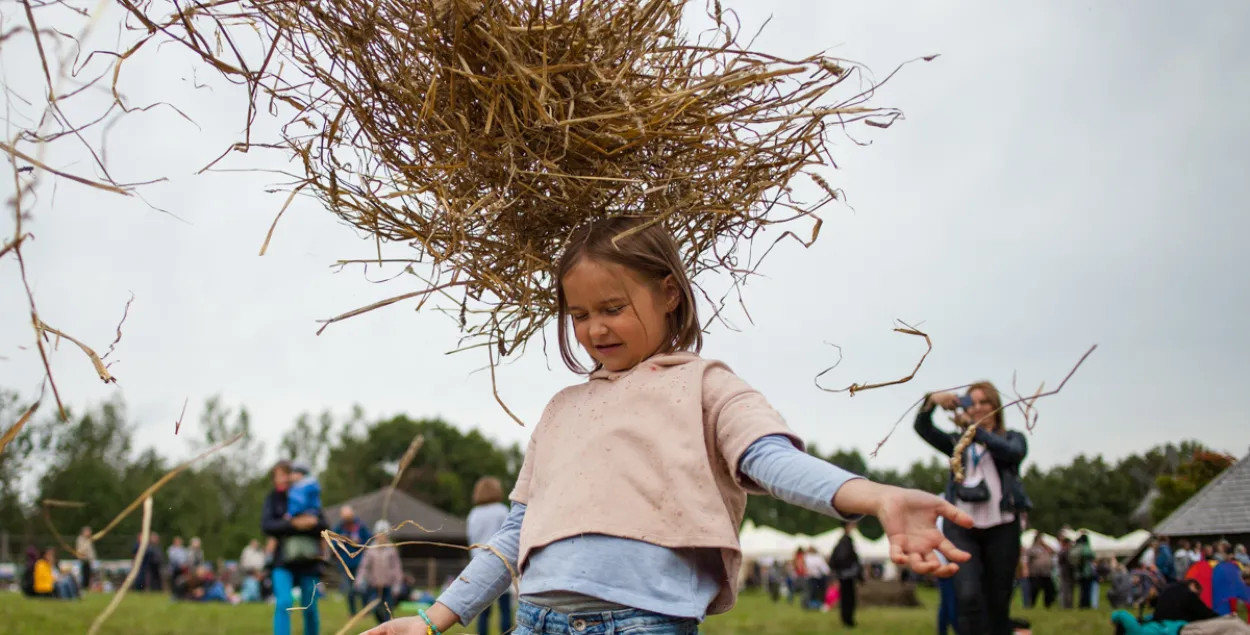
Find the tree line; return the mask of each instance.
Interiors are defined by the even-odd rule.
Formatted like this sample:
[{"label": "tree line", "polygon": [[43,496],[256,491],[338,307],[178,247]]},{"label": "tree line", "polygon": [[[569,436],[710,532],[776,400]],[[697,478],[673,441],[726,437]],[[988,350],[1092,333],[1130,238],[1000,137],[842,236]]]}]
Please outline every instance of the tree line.
[{"label": "tree line", "polygon": [[[412,419],[403,415],[369,421],[360,407],[338,418],[330,412],[298,416],[271,453],[257,437],[247,409],[212,398],[205,403],[198,424],[187,422],[181,428],[196,453],[239,434],[242,439],[182,472],[155,494],[152,528],[167,541],[174,536],[199,537],[209,558],[235,558],[250,539],[259,538],[260,506],[269,487],[268,470],[274,455],[301,460],[313,466],[323,485],[323,500],[330,505],[389,485],[404,451],[419,433],[425,444],[400,479],[398,488],[447,512],[463,517],[470,510],[472,486],[480,476],[497,476],[510,488],[523,459],[521,446],[496,443],[476,430],[464,431],[441,419]],[[130,418],[122,401],[116,398],[62,421],[51,416],[31,421],[0,455],[0,531],[9,534],[11,557],[27,544],[49,545],[60,535],[69,545],[83,526],[100,529],[178,463],[154,451],[135,448],[142,425]],[[1197,441],[1161,446],[1110,464],[1100,456],[1077,455],[1070,463],[1045,469],[1030,463],[1023,478],[1034,505],[1030,525],[1051,534],[1066,524],[1117,536],[1137,528],[1130,516],[1153,488],[1159,492],[1150,515],[1158,521],[1233,461],[1229,456],[1208,451]],[[809,451],[844,468],[882,482],[941,493],[948,477],[947,464],[935,458],[915,462],[907,470],[872,468],[857,450],[838,450],[826,455],[813,446]],[[746,518],[791,533],[817,534],[837,526],[829,518],[761,495],[749,499]],[[140,513],[130,515],[96,545],[100,558],[128,558],[140,528]],[[15,393],[0,390],[0,430],[8,430],[27,407]],[[872,539],[882,532],[874,519],[865,519],[860,528]],[[44,506],[48,500],[68,502],[73,505]]]}]

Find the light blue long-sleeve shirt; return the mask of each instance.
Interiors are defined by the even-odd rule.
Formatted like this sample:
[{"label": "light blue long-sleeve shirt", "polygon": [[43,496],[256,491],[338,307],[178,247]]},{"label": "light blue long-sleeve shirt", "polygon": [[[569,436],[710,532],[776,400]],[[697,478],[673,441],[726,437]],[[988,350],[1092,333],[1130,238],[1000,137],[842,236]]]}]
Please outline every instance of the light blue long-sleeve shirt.
[{"label": "light blue long-sleeve shirt", "polygon": [[[719,554],[710,549],[672,549],[635,540],[590,533],[558,541],[531,553],[519,585],[521,597],[553,592],[569,592],[655,613],[702,620],[720,588]],[[759,439],[748,448],[740,461],[738,472],[778,499],[826,515],[843,518],[831,505],[835,494],[844,483],[859,477],[796,448],[786,436],[772,435]],[[506,564],[491,552],[477,554],[469,565],[438,600],[458,615],[465,626],[505,591],[513,580]],[[515,568],[519,553],[520,531],[527,506],[514,502],[501,528],[488,542]]]}]

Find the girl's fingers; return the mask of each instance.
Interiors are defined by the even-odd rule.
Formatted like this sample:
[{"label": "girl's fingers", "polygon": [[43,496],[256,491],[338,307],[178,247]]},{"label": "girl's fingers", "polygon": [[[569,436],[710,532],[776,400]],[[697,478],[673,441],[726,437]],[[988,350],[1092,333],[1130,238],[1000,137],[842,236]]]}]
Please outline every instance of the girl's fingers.
[{"label": "girl's fingers", "polygon": [[938,548],[947,559],[953,562],[966,562],[971,558],[971,554],[961,550],[948,540],[944,539]]},{"label": "girl's fingers", "polygon": [[926,566],[924,558],[919,552],[912,552],[909,556],[908,566],[914,571],[919,574],[927,573],[928,567]]},{"label": "girl's fingers", "polygon": [[938,577],[944,578],[953,576],[959,569],[958,564],[950,563],[939,568],[934,574]]},{"label": "girl's fingers", "polygon": [[971,516],[954,505],[947,501],[942,500],[938,510],[939,515],[948,520],[962,527],[969,528],[973,526],[974,522]]},{"label": "girl's fingers", "polygon": [[890,539],[890,559],[897,565],[906,565],[908,561],[903,549],[899,542]]}]

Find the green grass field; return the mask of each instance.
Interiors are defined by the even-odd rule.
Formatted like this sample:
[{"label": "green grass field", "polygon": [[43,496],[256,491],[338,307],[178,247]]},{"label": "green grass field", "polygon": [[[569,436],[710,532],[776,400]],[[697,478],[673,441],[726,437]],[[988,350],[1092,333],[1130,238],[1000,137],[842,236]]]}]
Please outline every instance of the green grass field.
[{"label": "green grass field", "polygon": [[[271,632],[272,607],[268,605],[248,605],[238,606],[173,603],[165,596],[134,594],[126,599],[100,633],[120,635],[150,635],[267,634]],[[708,620],[701,632],[711,635],[821,635],[847,630],[842,628],[835,613],[804,612],[784,603],[775,605],[762,595],[745,594],[733,612]],[[16,593],[0,594],[0,633],[11,635],[82,634],[109,601],[109,596],[96,594],[78,602],[36,601],[26,599]],[[926,590],[920,594],[925,607],[913,609],[866,609],[859,614],[859,627],[854,632],[860,635],[902,635],[914,633],[928,635],[935,633],[936,594]],[[1108,608],[1093,611],[1016,610],[1013,614],[1033,621],[1034,633],[1044,635],[1086,635],[1111,633]],[[345,604],[336,596],[331,596],[322,606],[322,635],[333,635],[347,620]],[[357,633],[374,624],[370,621],[352,631]],[[294,634],[300,633],[299,619],[295,619]]]}]

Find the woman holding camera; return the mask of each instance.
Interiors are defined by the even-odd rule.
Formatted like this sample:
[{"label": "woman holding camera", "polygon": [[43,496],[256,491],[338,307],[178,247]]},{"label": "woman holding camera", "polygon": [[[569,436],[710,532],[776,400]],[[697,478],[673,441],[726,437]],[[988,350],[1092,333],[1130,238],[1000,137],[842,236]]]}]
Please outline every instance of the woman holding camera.
[{"label": "woman holding camera", "polygon": [[1023,515],[1032,507],[1020,478],[1020,467],[1027,454],[1027,441],[1022,433],[1005,428],[999,392],[988,382],[980,382],[971,386],[963,397],[952,392],[930,394],[916,417],[915,430],[928,443],[948,456],[953,455],[962,432],[944,432],[935,427],[932,417],[937,406],[955,414],[956,425],[965,430],[969,425],[978,426],[973,441],[963,452],[964,480],[958,483],[952,474],[945,496],[974,519],[974,527],[966,529],[952,523],[945,523],[944,534],[957,547],[972,554],[972,559],[962,564],[954,579],[958,603],[958,632],[962,635],[1011,635],[1013,630],[1009,615],[1015,570],[1019,557]]}]

